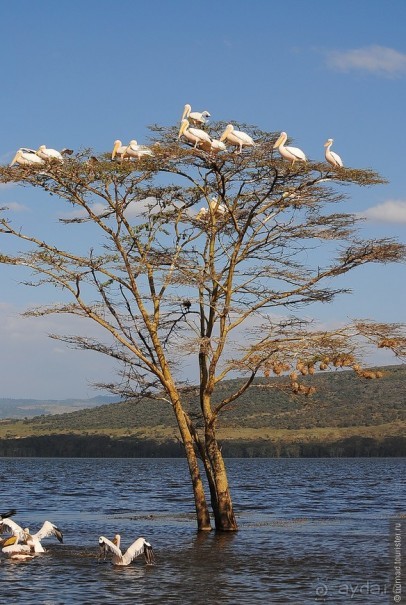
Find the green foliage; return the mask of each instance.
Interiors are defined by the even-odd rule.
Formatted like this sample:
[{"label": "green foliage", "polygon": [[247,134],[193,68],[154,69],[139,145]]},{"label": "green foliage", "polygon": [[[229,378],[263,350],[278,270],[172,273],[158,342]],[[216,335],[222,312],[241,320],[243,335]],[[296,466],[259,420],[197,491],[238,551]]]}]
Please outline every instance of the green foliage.
[{"label": "green foliage", "polygon": [[[406,366],[399,365],[382,368],[383,378],[375,380],[362,380],[351,371],[326,372],[303,378],[303,382],[317,386],[317,392],[310,398],[295,395],[282,388],[284,383],[283,378],[257,379],[254,384],[222,417],[218,427],[226,456],[363,455],[399,455],[404,452],[405,444],[402,438],[406,425],[405,387],[406,383]],[[40,451],[47,456],[48,449],[56,455],[124,456],[181,455],[182,451],[176,439],[177,429],[170,406],[161,402],[144,400],[138,403],[129,401],[57,415],[47,415],[21,421],[4,421],[0,423],[0,455],[17,455],[5,452]],[[223,382],[215,396],[220,400],[235,389],[239,380]],[[192,416],[198,404],[198,392],[189,391],[187,408]],[[12,446],[13,438],[29,437],[35,442],[26,450],[16,443]],[[58,435],[58,446],[50,449],[43,443],[54,435]]]}]

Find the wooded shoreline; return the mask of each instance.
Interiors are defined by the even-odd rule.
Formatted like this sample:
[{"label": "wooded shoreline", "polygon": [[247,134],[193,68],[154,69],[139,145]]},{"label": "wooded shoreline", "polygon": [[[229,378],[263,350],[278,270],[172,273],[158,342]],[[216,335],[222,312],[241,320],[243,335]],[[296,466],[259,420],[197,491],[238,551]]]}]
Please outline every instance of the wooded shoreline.
[{"label": "wooded shoreline", "polygon": [[[274,457],[406,457],[405,387],[406,383],[406,366],[400,365],[381,368],[383,377],[378,380],[361,380],[350,371],[321,373],[305,380],[318,387],[312,399],[287,393],[281,387],[284,378],[258,379],[253,386],[223,418],[218,428],[218,437],[224,456],[237,458]],[[0,457],[128,457],[184,457],[184,452],[173,415],[168,407],[157,401],[146,399],[140,402],[125,401],[67,413],[42,415],[29,419],[4,419],[0,421]],[[226,382],[219,389],[218,397],[225,397],[236,385],[236,381]],[[196,394],[190,391],[188,406],[192,413],[196,405]]]},{"label": "wooded shoreline", "polygon": [[[66,435],[50,435],[0,440],[0,457],[69,457],[92,458],[173,458],[185,457],[182,445],[177,440],[156,441],[149,439],[139,439],[131,437],[121,438],[112,438],[105,435],[92,436]],[[354,436],[330,442],[321,441],[305,442],[280,442],[269,440],[225,440],[221,443],[224,456],[230,458],[313,458],[324,457],[328,458],[343,457],[406,457],[406,436],[395,436],[377,440],[369,437]]]}]

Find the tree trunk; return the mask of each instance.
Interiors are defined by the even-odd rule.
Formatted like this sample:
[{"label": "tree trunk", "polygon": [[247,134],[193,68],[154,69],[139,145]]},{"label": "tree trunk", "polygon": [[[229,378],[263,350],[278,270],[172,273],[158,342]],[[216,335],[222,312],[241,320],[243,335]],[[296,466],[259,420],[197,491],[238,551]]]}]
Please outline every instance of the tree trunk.
[{"label": "tree trunk", "polygon": [[211,525],[210,516],[207,504],[198,464],[192,441],[185,444],[184,442],[187,461],[192,482],[195,505],[197,520],[198,531],[209,531],[212,529]]},{"label": "tree trunk", "polygon": [[213,428],[206,431],[206,447],[211,466],[210,473],[209,484],[211,495],[211,501],[215,522],[215,527],[217,531],[237,531],[238,527],[233,508],[223,456],[220,448],[215,437]]},{"label": "tree trunk", "polygon": [[182,440],[185,450],[187,461],[192,482],[196,513],[198,530],[201,531],[209,531],[212,529],[211,524],[210,515],[206,499],[198,462],[191,433],[182,407],[178,399],[173,400],[173,407],[178,424]]}]

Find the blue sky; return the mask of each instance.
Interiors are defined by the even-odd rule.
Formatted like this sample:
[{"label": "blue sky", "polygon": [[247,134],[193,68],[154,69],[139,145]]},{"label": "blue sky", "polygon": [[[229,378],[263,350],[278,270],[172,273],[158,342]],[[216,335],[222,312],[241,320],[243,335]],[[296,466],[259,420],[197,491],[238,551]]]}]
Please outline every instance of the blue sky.
[{"label": "blue sky", "polygon": [[[310,159],[323,159],[325,139],[334,138],[334,148],[348,167],[373,168],[386,178],[389,184],[367,189],[350,188],[346,209],[364,215],[363,234],[373,237],[395,236],[405,243],[406,217],[405,165],[406,45],[404,31],[406,4],[403,0],[342,0],[337,4],[320,1],[227,0],[202,2],[121,0],[118,4],[103,0],[19,2],[0,2],[1,70],[0,121],[0,163],[9,163],[18,147],[37,148],[41,143],[56,149],[90,147],[99,152],[111,150],[114,139],[146,141],[149,124],[177,125],[185,102],[195,110],[209,109],[213,120],[253,124],[268,131],[285,131]],[[95,396],[90,383],[114,374],[114,365],[96,354],[74,352],[47,337],[47,332],[69,331],[71,319],[50,318],[38,320],[21,319],[19,313],[29,306],[46,302],[46,294],[18,284],[21,277],[16,270],[0,266],[0,397],[66,398]],[[357,269],[346,283],[354,293],[321,310],[322,319],[339,322],[354,317],[367,317],[380,320],[403,321],[406,292],[405,266],[373,266]],[[52,232],[42,223],[41,212],[54,213],[51,203],[42,200],[40,192],[0,186],[0,205],[12,208],[16,222],[47,237]],[[0,251],[8,249],[0,239]]]}]

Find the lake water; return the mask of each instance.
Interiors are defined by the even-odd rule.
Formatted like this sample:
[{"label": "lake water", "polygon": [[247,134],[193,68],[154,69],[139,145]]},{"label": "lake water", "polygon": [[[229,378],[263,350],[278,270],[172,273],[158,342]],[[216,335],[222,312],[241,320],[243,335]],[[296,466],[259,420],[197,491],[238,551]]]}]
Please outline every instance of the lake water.
[{"label": "lake water", "polygon": [[[47,519],[58,525],[64,534],[64,545],[51,538],[44,541],[47,552],[25,562],[14,562],[1,555],[0,572],[0,602],[43,605],[80,605],[90,603],[138,604],[219,605],[346,603],[392,603],[392,544],[391,523],[403,521],[406,525],[404,491],[405,459],[231,459],[227,461],[230,483],[240,529],[236,534],[197,534],[187,468],[183,459],[69,459],[3,458],[0,462],[1,510],[17,507],[16,522],[35,530]],[[120,532],[125,549],[137,536],[144,536],[154,546],[157,565],[146,567],[141,556],[128,567],[116,568],[109,562],[98,562],[98,536],[112,537]]]}]

